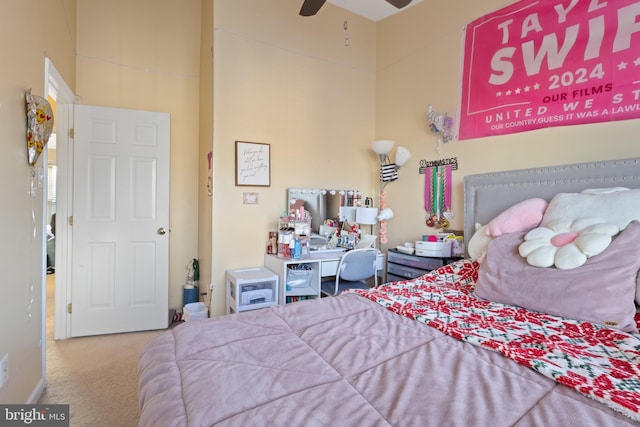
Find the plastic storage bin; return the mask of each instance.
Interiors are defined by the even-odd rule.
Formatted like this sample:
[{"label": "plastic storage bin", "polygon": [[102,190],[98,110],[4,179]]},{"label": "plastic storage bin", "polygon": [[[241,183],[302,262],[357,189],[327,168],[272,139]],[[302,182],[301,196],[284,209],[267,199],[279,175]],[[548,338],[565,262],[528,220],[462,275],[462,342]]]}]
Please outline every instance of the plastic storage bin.
[{"label": "plastic storage bin", "polygon": [[208,312],[206,307],[204,303],[200,302],[196,302],[194,303],[189,303],[184,306],[183,313],[183,320],[187,322],[199,319],[204,319],[208,318]]},{"label": "plastic storage bin", "polygon": [[226,275],[227,299],[227,314],[231,313],[257,309],[278,305],[278,275],[263,267],[254,268],[234,270],[227,270]]},{"label": "plastic storage bin", "polygon": [[415,254],[419,256],[430,257],[452,257],[452,241],[440,242],[435,242],[415,241]]},{"label": "plastic storage bin", "polygon": [[296,264],[288,266],[287,273],[286,290],[289,291],[296,288],[309,287],[311,283],[313,272],[310,268],[300,268],[300,266]]},{"label": "plastic storage bin", "polygon": [[[401,268],[406,266],[429,271],[441,267],[446,264],[443,259],[438,258],[418,257],[390,250],[388,253],[388,262],[391,263],[398,264]],[[405,277],[412,277],[412,276],[404,274],[399,274]],[[389,270],[390,266],[388,266],[388,272]],[[423,273],[419,275],[425,274]]]}]

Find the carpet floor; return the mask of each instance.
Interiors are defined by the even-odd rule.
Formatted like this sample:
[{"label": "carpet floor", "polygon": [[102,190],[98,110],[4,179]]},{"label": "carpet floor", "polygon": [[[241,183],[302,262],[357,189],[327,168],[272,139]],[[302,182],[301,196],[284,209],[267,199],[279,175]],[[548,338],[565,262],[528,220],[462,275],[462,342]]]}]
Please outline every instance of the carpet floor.
[{"label": "carpet floor", "polygon": [[75,427],[93,426],[118,427],[133,427],[138,425],[139,416],[137,394],[137,363],[140,352],[149,341],[164,331],[152,331],[74,338],[63,340],[53,340],[53,303],[55,282],[54,275],[47,275],[47,301],[46,388],[38,403],[43,404],[70,404],[70,426]]}]

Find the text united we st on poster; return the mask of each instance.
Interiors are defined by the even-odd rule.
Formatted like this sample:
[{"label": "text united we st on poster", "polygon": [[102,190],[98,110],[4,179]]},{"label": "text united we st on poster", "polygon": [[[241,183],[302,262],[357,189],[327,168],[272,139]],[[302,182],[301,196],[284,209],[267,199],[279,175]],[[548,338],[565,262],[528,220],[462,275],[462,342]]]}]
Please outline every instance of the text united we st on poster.
[{"label": "text united we st on poster", "polygon": [[480,18],[465,27],[458,137],[460,140],[520,132],[547,127],[640,118],[640,0],[523,0]]}]

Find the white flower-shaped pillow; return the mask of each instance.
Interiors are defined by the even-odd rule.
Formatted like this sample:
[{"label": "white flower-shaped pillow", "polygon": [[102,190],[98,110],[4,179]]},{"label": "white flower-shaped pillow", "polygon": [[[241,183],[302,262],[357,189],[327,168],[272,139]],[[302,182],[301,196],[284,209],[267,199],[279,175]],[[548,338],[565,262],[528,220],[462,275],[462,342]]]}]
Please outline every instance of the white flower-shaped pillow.
[{"label": "white flower-shaped pillow", "polygon": [[575,219],[559,219],[549,223],[545,226],[536,228],[528,232],[524,237],[525,241],[519,246],[519,254],[525,258],[530,265],[538,267],[549,267],[554,266],[559,269],[570,269],[578,267],[584,264],[588,258],[599,254],[607,248],[612,240],[612,236],[616,235],[620,230],[618,226],[608,222],[602,217],[583,217]]}]

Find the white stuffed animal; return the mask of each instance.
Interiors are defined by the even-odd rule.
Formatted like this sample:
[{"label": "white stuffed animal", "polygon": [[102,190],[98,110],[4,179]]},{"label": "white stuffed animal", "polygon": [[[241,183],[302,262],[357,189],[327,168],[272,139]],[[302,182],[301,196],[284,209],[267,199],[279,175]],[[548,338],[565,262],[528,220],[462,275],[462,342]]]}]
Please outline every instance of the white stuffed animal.
[{"label": "white stuffed animal", "polygon": [[482,226],[478,223],[475,224],[476,230],[475,232],[467,244],[467,248],[470,258],[479,261],[477,262],[482,262],[486,255],[489,243],[492,239],[494,238],[486,233],[487,225]]}]

